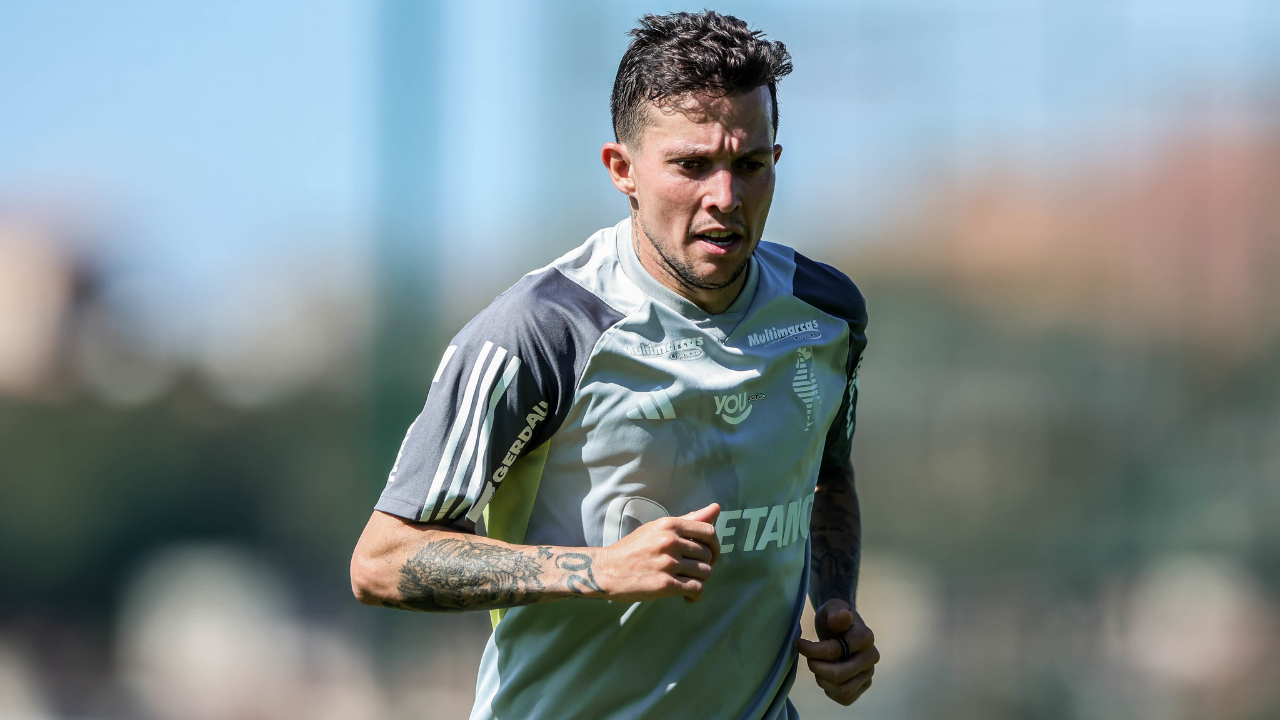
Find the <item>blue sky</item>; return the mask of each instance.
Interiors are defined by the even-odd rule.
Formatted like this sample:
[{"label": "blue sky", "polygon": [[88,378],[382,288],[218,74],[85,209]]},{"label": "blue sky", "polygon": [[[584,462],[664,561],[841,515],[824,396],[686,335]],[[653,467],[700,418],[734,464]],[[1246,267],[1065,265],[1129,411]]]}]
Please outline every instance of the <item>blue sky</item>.
[{"label": "blue sky", "polygon": [[[367,256],[376,183],[377,77],[376,3],[347,0],[193,3],[142,1],[0,0],[0,207],[51,198],[107,208],[113,220],[109,263],[176,308],[198,305],[239,275],[318,258],[359,260]],[[1165,1],[864,0],[856,2],[730,2],[720,5],[789,44],[797,66],[782,90],[784,164],[770,227],[776,237],[807,249],[872,236],[942,174],[978,171],[999,156],[1031,156],[1049,164],[1108,151],[1115,143],[1186,120],[1187,97],[1210,106],[1264,105],[1279,85],[1280,9],[1261,0]],[[442,3],[441,22],[423,35],[443,48],[439,165],[439,236],[446,262],[467,269],[489,264],[503,283],[625,212],[595,157],[608,134],[607,93],[632,20],[646,10],[690,9],[669,3],[451,0]]]}]

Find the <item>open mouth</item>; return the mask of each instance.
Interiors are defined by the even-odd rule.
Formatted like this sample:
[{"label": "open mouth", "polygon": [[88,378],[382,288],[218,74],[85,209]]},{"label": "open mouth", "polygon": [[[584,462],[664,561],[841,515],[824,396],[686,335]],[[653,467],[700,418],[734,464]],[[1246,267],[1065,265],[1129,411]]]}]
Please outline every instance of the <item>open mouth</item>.
[{"label": "open mouth", "polygon": [[709,231],[695,235],[695,239],[712,247],[717,249],[722,252],[727,252],[733,249],[742,240],[742,236],[735,232],[729,231]]}]

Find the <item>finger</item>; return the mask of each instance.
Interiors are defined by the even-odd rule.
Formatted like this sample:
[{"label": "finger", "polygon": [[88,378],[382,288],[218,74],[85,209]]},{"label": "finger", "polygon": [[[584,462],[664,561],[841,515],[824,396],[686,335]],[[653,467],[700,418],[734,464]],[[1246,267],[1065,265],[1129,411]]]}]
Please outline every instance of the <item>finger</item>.
[{"label": "finger", "polygon": [[826,627],[834,634],[842,634],[848,631],[853,625],[853,616],[851,611],[847,607],[832,608],[826,618]]},{"label": "finger", "polygon": [[825,640],[814,642],[802,638],[796,640],[795,646],[800,653],[811,660],[836,661],[840,659],[843,653],[843,649],[837,640]]},{"label": "finger", "polygon": [[855,624],[853,628],[845,632],[844,636],[849,645],[851,652],[857,652],[874,646],[875,636],[865,625],[859,625]]},{"label": "finger", "polygon": [[837,683],[821,678],[815,678],[818,685],[830,698],[846,706],[851,704],[855,701],[870,687],[872,680],[871,675],[862,675],[844,683]]},{"label": "finger", "polygon": [[717,503],[713,503],[705,507],[686,514],[680,517],[683,519],[687,519],[705,523],[714,523],[720,512],[720,507]]},{"label": "finger", "polygon": [[851,703],[857,700],[869,689],[872,684],[873,680],[869,678],[854,692]]},{"label": "finger", "polygon": [[702,543],[682,537],[678,537],[674,542],[674,546],[675,553],[681,557],[693,560],[697,560],[711,564],[714,557],[710,547]]},{"label": "finger", "polygon": [[720,546],[714,525],[682,518],[675,518],[673,526],[679,536],[702,543],[712,550],[713,564],[720,554]]},{"label": "finger", "polygon": [[701,598],[704,590],[704,585],[702,580],[685,576],[677,575],[672,577],[672,584],[676,589],[676,594],[683,595],[686,601],[692,603],[698,602]]},{"label": "finger", "polygon": [[684,559],[677,562],[675,567],[668,571],[673,575],[698,579],[704,582],[710,578],[712,571],[712,567],[707,563],[699,561]]},{"label": "finger", "polygon": [[849,628],[842,626],[838,631],[831,627],[831,620],[842,610],[848,610],[850,607],[848,602],[840,599],[833,599],[825,602],[820,606],[816,608],[815,619],[815,627],[820,639],[826,639]]},{"label": "finger", "polygon": [[846,659],[833,662],[815,659],[809,659],[807,663],[811,671],[817,676],[835,682],[845,682],[855,677],[868,672],[874,672],[874,667],[880,658],[878,651],[873,648],[856,654]]}]

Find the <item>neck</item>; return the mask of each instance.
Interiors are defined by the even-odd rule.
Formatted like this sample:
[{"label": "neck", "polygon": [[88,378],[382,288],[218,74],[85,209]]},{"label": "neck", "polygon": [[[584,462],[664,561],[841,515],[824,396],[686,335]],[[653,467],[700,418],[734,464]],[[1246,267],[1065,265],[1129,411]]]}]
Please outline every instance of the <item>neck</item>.
[{"label": "neck", "polygon": [[632,224],[632,243],[641,264],[647,273],[664,286],[691,302],[709,314],[715,315],[725,312],[737,298],[745,285],[748,273],[745,268],[730,284],[720,288],[708,289],[694,286],[685,281],[656,250],[649,239],[640,237],[643,231],[633,213]]}]

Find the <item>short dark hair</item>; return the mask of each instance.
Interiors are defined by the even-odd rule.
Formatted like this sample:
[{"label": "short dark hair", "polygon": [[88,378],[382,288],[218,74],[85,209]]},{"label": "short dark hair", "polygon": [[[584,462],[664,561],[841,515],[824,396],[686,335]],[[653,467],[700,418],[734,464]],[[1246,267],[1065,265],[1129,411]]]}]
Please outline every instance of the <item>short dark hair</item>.
[{"label": "short dark hair", "polygon": [[692,93],[704,93],[714,96],[737,95],[767,86],[770,94],[773,131],[776,137],[778,124],[777,81],[792,71],[791,58],[783,42],[766,40],[762,32],[752,30],[740,19],[708,10],[698,13],[677,12],[664,15],[646,14],[629,33],[633,38],[621,61],[615,80],[610,103],[615,140],[634,145],[645,124],[646,103],[658,104]]}]

